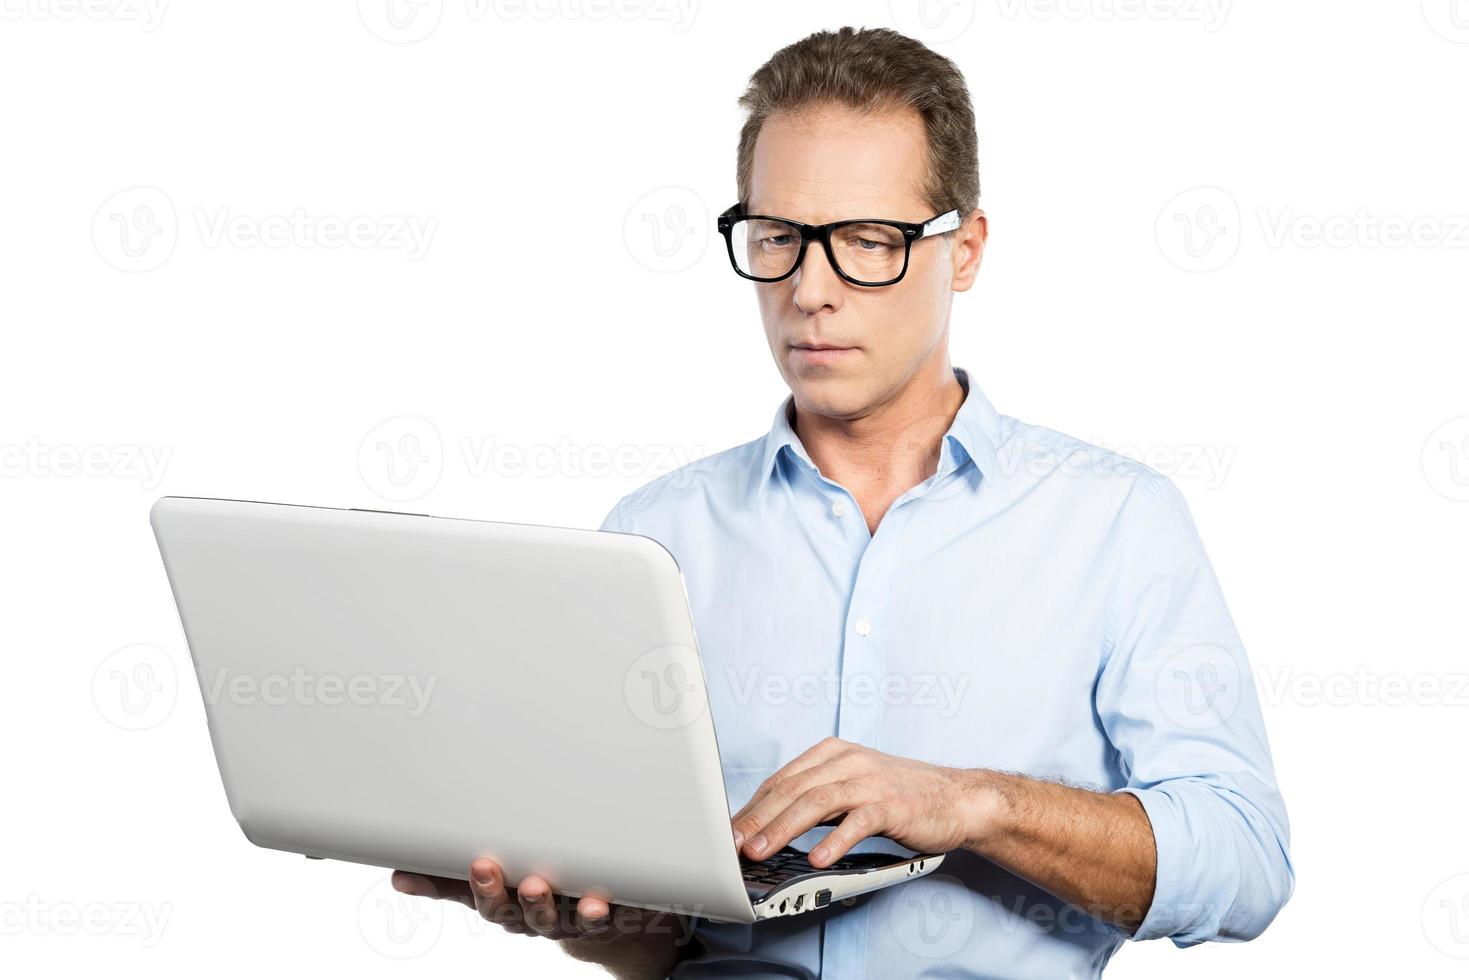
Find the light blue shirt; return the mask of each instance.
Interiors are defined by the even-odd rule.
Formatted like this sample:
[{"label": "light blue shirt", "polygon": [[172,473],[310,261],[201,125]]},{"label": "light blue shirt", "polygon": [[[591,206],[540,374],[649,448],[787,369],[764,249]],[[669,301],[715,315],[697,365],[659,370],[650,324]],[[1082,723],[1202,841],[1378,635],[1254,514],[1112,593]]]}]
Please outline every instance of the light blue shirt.
[{"label": "light blue shirt", "polygon": [[[944,438],[936,474],[896,498],[872,535],[852,494],[819,473],[791,427],[787,397],[765,437],[690,464],[619,500],[603,527],[653,537],[675,556],[686,580],[732,809],[742,806],[764,778],[827,735],[940,765],[1010,771],[1098,790],[1135,793],[1150,819],[1157,846],[1157,890],[1135,939],[1169,937],[1178,945],[1253,938],[1267,926],[1293,891],[1287,821],[1246,656],[1184,501],[1171,481],[1148,467],[1056,432],[999,415],[962,369],[955,369],[968,394]],[[680,965],[674,976],[1049,978],[1097,976],[1128,936],[968,851],[957,851],[932,875],[817,912],[746,926],[699,922],[705,955]],[[794,842],[809,850],[827,831],[817,829]],[[874,839],[858,850],[894,847]]]}]

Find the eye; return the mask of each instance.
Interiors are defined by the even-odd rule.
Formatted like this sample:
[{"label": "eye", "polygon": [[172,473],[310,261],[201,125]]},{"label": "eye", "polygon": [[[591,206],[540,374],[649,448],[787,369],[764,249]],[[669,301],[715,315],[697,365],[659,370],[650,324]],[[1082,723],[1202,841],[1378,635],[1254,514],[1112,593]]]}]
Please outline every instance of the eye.
[{"label": "eye", "polygon": [[860,237],[857,240],[860,250],[873,251],[890,248],[891,247],[888,243]]},{"label": "eye", "polygon": [[763,244],[773,247],[784,247],[788,245],[793,236],[786,234],[769,236],[761,240]]}]

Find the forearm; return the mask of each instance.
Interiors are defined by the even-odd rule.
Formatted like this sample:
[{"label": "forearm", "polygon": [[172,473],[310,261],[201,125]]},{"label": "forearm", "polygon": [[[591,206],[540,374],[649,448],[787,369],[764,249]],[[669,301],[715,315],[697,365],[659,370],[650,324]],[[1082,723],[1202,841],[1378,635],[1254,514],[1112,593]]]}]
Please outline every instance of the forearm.
[{"label": "forearm", "polygon": [[746,856],[761,861],[812,827],[840,816],[840,823],[810,851],[813,866],[825,867],[867,837],[886,836],[911,850],[941,853],[965,847],[1089,913],[1132,932],[1146,920],[1156,883],[1157,852],[1148,813],[1132,794],[1103,794],[994,771],[951,768],[882,753],[833,738],[821,741],[766,780],[733,820],[736,838]]},{"label": "forearm", "polygon": [[1153,898],[1156,875],[1156,848],[1149,820],[1140,802],[1131,793],[1099,793],[1032,778],[984,770],[969,771],[972,789],[967,848],[1094,916],[1133,932],[1142,923]]}]

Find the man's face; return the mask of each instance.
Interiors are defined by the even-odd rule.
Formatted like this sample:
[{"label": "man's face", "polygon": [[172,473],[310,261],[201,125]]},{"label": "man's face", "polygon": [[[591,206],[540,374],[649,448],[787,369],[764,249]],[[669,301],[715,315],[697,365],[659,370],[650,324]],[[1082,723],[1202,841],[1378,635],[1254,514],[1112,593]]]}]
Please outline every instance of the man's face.
[{"label": "man's face", "polygon": [[[873,288],[849,284],[835,272],[819,242],[811,242],[799,270],[783,281],[756,285],[764,329],[775,361],[801,410],[835,418],[858,418],[896,396],[923,367],[947,362],[948,320],[953,291],[967,289],[977,270],[983,235],[982,218],[969,220],[961,231],[914,242],[906,274],[897,284]],[[866,115],[843,107],[825,106],[767,120],[758,137],[751,169],[749,211],[816,225],[856,217],[922,222],[935,215],[919,191],[927,154],[922,118],[913,109]]]}]

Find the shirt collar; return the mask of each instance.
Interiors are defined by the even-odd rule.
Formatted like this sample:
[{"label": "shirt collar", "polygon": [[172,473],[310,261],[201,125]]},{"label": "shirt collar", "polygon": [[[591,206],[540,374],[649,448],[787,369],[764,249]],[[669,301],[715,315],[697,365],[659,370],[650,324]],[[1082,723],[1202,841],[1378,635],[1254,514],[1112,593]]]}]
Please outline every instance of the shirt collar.
[{"label": "shirt collar", "polygon": [[[972,384],[966,369],[954,367],[954,374],[967,394],[946,434],[941,449],[938,473],[943,474],[959,468],[967,460],[973,460],[983,476],[990,478],[997,476],[998,414],[977,385]],[[771,427],[764,440],[759,473],[762,480],[770,478],[775,472],[782,450],[788,447],[791,455],[810,469],[816,469],[792,425],[793,396],[788,395],[777,410]]]}]

